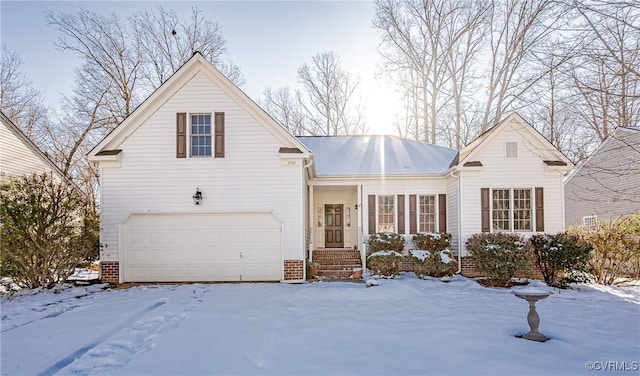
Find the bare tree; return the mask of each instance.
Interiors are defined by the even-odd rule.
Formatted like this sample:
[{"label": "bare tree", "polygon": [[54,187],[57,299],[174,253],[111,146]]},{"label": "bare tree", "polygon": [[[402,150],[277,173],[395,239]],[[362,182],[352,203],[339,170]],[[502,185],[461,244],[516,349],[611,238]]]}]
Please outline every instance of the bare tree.
[{"label": "bare tree", "polygon": [[552,0],[528,1],[511,0],[503,1],[494,0],[491,5],[490,12],[490,23],[491,29],[489,41],[489,64],[487,88],[487,99],[481,125],[481,132],[494,125],[501,120],[503,112],[507,109],[512,108],[516,101],[543,77],[546,73],[531,69],[527,69],[527,64],[531,61],[530,56],[547,38],[557,26],[561,19],[557,3]]},{"label": "bare tree", "polygon": [[384,61],[384,69],[400,79],[404,95],[413,106],[412,118],[420,118],[422,130],[415,130],[425,141],[435,143],[439,110],[448,98],[440,94],[448,78],[445,74],[446,66],[444,59],[447,50],[442,44],[446,21],[445,16],[450,12],[448,0],[428,1],[417,1],[377,0],[376,5],[376,13],[373,21],[374,27],[381,31],[383,48],[379,49]]},{"label": "bare tree", "polygon": [[308,129],[308,123],[305,118],[302,106],[300,104],[301,100],[299,92],[293,94],[289,87],[285,87],[276,89],[266,88],[263,93],[263,99],[261,102],[262,107],[280,124],[284,126],[292,135],[306,135],[314,133],[312,129]]},{"label": "bare tree", "polygon": [[128,116],[138,104],[135,95],[142,62],[141,50],[131,43],[126,25],[116,13],[106,16],[82,9],[75,14],[57,14],[50,11],[47,15],[47,20],[50,25],[55,27],[60,33],[57,44],[60,49],[73,52],[82,59],[84,65],[88,64],[90,69],[82,68],[89,75],[82,80],[91,80],[95,85],[99,85],[106,91],[109,98],[101,104],[112,114],[114,126]]},{"label": "bare tree", "polygon": [[637,74],[640,68],[640,8],[636,6],[624,6],[623,2],[613,3],[610,12],[602,13],[599,2],[573,1],[583,21],[583,31],[585,42],[583,48],[573,61],[571,75],[576,95],[579,99],[579,103],[576,107],[576,113],[591,129],[601,142],[611,135],[614,128],[632,126],[640,124],[640,75]]},{"label": "bare tree", "polygon": [[17,54],[13,51],[9,50],[7,46],[3,44],[0,59],[0,109],[12,122],[21,127],[24,133],[40,146],[44,146],[45,141],[42,132],[42,127],[47,123],[48,115],[47,110],[43,103],[43,99],[41,93],[33,87],[31,81],[25,76],[21,70],[21,62]]},{"label": "bare tree", "polygon": [[140,49],[144,60],[143,70],[145,79],[153,90],[166,80],[197,51],[224,73],[228,78],[239,86],[244,85],[245,80],[238,66],[226,61],[226,43],[218,22],[205,18],[199,8],[193,7],[188,22],[181,21],[174,10],[168,10],[159,5],[152,11],[145,11],[135,14],[131,19],[136,38],[136,42]]},{"label": "bare tree", "polygon": [[469,2],[452,0],[416,1],[378,0],[376,4],[376,13],[372,24],[380,31],[382,41],[379,51],[383,58],[385,71],[395,76],[406,103],[404,127],[413,128],[404,130],[405,134],[434,143],[444,143],[450,146],[460,147],[474,126],[463,121],[476,117],[466,112],[476,109],[469,95],[478,90],[473,88],[475,75],[478,70],[477,60],[484,38],[488,32],[489,5],[482,1]]},{"label": "bare tree", "polygon": [[361,134],[365,133],[364,121],[357,92],[359,81],[353,79],[349,73],[341,68],[339,55],[335,52],[325,52],[314,56],[310,64],[305,64],[298,69],[298,78],[302,86],[302,94],[299,98],[299,102],[303,108],[305,116],[309,124],[308,130],[315,134],[334,135],[342,135]]}]

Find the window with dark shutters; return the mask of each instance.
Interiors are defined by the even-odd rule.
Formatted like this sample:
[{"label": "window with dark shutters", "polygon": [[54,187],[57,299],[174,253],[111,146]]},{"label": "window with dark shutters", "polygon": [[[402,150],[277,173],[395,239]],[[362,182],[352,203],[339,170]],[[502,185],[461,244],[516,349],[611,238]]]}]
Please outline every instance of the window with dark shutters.
[{"label": "window with dark shutters", "polygon": [[176,113],[176,158],[186,158],[186,143],[187,139],[186,132],[187,131],[186,126],[186,113]]},{"label": "window with dark shutters", "polygon": [[490,203],[489,188],[481,188],[481,232],[490,232]]},{"label": "window with dark shutters", "polygon": [[439,194],[438,197],[439,202],[438,203],[438,209],[439,215],[438,219],[439,223],[439,230],[437,230],[441,233],[446,233],[447,231],[447,219],[446,194]]},{"label": "window with dark shutters", "polygon": [[368,233],[371,234],[375,234],[376,232],[376,196],[374,195],[369,195],[368,198]]},{"label": "window with dark shutters", "polygon": [[225,156],[225,116],[224,112],[215,112],[215,158],[221,158]]},{"label": "window with dark shutters", "polygon": [[535,213],[536,219],[535,217],[536,222],[535,229],[538,232],[544,232],[544,195],[542,187],[535,187],[535,209],[536,207]]},{"label": "window with dark shutters", "polygon": [[405,202],[404,200],[405,196],[403,195],[397,195],[398,205],[397,211],[398,215],[398,234],[405,234]]},{"label": "window with dark shutters", "polygon": [[409,217],[410,221],[409,228],[410,234],[416,234],[417,232],[417,196],[415,195],[410,195],[409,198]]}]

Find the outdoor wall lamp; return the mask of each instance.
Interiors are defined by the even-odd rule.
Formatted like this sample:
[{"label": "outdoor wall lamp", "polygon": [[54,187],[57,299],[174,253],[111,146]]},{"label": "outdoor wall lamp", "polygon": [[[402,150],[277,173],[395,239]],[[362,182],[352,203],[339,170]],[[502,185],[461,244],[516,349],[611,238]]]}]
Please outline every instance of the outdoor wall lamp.
[{"label": "outdoor wall lamp", "polygon": [[196,188],[196,192],[195,193],[192,197],[194,205],[200,205],[202,201],[203,198],[202,193],[199,189],[200,188]]}]

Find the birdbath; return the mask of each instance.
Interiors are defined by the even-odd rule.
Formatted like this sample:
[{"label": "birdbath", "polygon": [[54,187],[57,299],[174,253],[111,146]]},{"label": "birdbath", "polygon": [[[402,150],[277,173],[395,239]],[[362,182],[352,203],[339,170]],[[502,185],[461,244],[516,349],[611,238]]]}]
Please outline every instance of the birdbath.
[{"label": "birdbath", "polygon": [[526,300],[529,304],[529,311],[527,316],[527,320],[531,330],[520,338],[541,342],[545,342],[549,339],[547,337],[538,331],[540,320],[538,313],[536,311],[535,304],[538,300],[542,300],[552,294],[552,292],[545,291],[532,288],[526,288],[513,291],[511,292],[519,298]]}]

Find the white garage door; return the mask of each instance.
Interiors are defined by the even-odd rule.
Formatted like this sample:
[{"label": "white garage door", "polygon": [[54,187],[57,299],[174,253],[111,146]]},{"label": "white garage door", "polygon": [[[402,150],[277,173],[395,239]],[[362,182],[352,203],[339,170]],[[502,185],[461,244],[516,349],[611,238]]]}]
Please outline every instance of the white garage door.
[{"label": "white garage door", "polygon": [[134,214],[124,223],[124,282],[237,281],[278,281],[282,279],[282,224],[272,213],[230,213],[202,214],[187,213],[183,214]]}]

